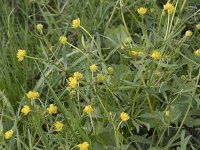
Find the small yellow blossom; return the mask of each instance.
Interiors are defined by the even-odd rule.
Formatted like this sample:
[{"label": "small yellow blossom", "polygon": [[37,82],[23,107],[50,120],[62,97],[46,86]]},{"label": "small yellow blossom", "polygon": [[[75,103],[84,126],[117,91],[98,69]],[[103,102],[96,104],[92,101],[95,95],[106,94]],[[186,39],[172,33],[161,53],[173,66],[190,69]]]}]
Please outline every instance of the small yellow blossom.
[{"label": "small yellow blossom", "polygon": [[72,22],[72,28],[76,28],[80,26],[80,19],[78,17],[76,20],[75,18]]},{"label": "small yellow blossom", "polygon": [[137,10],[138,14],[142,15],[146,14],[147,10],[147,8],[141,7],[138,9]]},{"label": "small yellow blossom", "polygon": [[6,132],[5,131],[4,137],[5,135],[5,139],[9,139],[12,138],[13,134],[13,130],[12,129],[10,130]]},{"label": "small yellow blossom", "polygon": [[193,34],[193,32],[189,30],[187,32],[186,30],[185,36],[187,37],[191,37]]},{"label": "small yellow blossom", "polygon": [[113,68],[111,67],[108,68],[108,73],[111,74],[113,73]]},{"label": "small yellow blossom", "polygon": [[93,111],[93,109],[91,105],[87,105],[87,107],[86,105],[83,111],[88,114],[92,113]]},{"label": "small yellow blossom", "polygon": [[83,74],[79,72],[74,72],[74,77],[77,79],[81,79],[83,76]]},{"label": "small yellow blossom", "polygon": [[84,142],[84,143],[78,145],[79,149],[82,150],[88,150],[89,149],[89,145],[88,142]]},{"label": "small yellow blossom", "polygon": [[139,52],[135,51],[134,49],[133,51],[130,52],[132,53],[130,53],[133,58],[139,57],[138,56]]},{"label": "small yellow blossom", "polygon": [[61,36],[59,39],[61,44],[63,44],[63,45],[67,43],[67,38],[65,36]]},{"label": "small yellow blossom", "polygon": [[167,2],[164,6],[164,10],[167,10],[169,14],[171,14],[175,11],[175,7],[172,5],[174,4],[172,4],[168,2],[168,4]]},{"label": "small yellow blossom", "polygon": [[194,52],[195,55],[199,57],[200,57],[200,48],[195,51]]},{"label": "small yellow blossom", "polygon": [[102,74],[98,74],[97,77],[97,82],[102,82],[107,78]]},{"label": "small yellow blossom", "polygon": [[77,78],[73,77],[70,77],[68,78],[69,82],[68,80],[69,87],[73,89],[77,87],[78,83]]},{"label": "small yellow blossom", "polygon": [[21,108],[21,112],[25,115],[29,115],[28,114],[30,111],[30,107],[28,105],[24,105],[22,109]]},{"label": "small yellow blossom", "polygon": [[37,24],[37,29],[38,31],[42,31],[43,27],[43,25],[41,24]]},{"label": "small yellow blossom", "polygon": [[23,61],[26,54],[26,51],[22,49],[19,49],[16,57],[18,58],[18,61]]},{"label": "small yellow blossom", "polygon": [[197,29],[200,30],[200,24],[199,22],[196,26]]},{"label": "small yellow blossom", "polygon": [[91,73],[92,72],[96,72],[97,71],[97,67],[96,64],[94,64],[90,66]]},{"label": "small yellow blossom", "polygon": [[53,105],[55,104],[50,104],[49,108],[47,108],[48,113],[51,114],[56,114],[57,112],[57,106]]},{"label": "small yellow blossom", "polygon": [[162,73],[161,71],[157,70],[156,69],[155,74],[157,77],[161,77]]},{"label": "small yellow blossom", "polygon": [[169,117],[171,113],[169,112],[171,111],[165,111],[165,116],[168,117]]},{"label": "small yellow blossom", "polygon": [[157,51],[153,51],[153,53],[151,55],[152,59],[157,60],[159,60],[161,57],[161,53]]},{"label": "small yellow blossom", "polygon": [[63,127],[64,126],[62,122],[58,121],[56,121],[55,126],[55,131],[60,132],[58,131],[62,131]]},{"label": "small yellow blossom", "polygon": [[132,39],[131,37],[127,37],[126,39],[126,43],[129,44],[131,43]]},{"label": "small yellow blossom", "polygon": [[121,48],[122,50],[125,49],[126,45],[125,44],[121,44]]},{"label": "small yellow blossom", "polygon": [[30,91],[26,94],[29,99],[34,100],[38,98],[39,97],[39,93],[38,92]]},{"label": "small yellow blossom", "polygon": [[126,121],[130,119],[128,118],[130,118],[128,114],[124,112],[123,111],[120,115],[120,117],[122,121]]}]

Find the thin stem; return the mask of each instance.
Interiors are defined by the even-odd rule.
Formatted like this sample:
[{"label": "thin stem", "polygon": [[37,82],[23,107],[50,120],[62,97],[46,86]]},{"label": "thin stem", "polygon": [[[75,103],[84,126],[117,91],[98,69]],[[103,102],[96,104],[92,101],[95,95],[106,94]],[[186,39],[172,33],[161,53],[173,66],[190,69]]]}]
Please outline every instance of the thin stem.
[{"label": "thin stem", "polygon": [[170,14],[168,12],[168,16],[167,27],[165,35],[164,40],[166,40],[168,33],[169,26],[170,20]]},{"label": "thin stem", "polygon": [[161,24],[162,19],[165,12],[164,11],[163,9],[160,19],[158,29],[158,35],[159,35]]},{"label": "thin stem", "polygon": [[95,136],[95,130],[94,125],[91,114],[89,115],[91,123],[93,129],[93,133]]},{"label": "thin stem", "polygon": [[156,147],[159,145],[162,140],[163,137],[167,129],[168,128],[165,128],[157,143]]},{"label": "thin stem", "polygon": [[89,37],[94,41],[94,43],[96,46],[100,57],[97,57],[105,64],[106,64],[103,58],[100,47],[99,46],[94,38],[85,28],[80,25],[79,27],[85,32],[86,32]]},{"label": "thin stem", "polygon": [[176,139],[176,138],[181,130],[184,123],[188,115],[189,111],[191,107],[191,103],[192,105],[191,101],[190,104],[189,104],[186,112],[180,126],[178,130],[174,136],[173,136],[169,142],[166,147],[166,149],[169,149],[170,147]]},{"label": "thin stem", "polygon": [[172,27],[172,26],[175,14],[175,13],[179,0],[177,0],[176,6],[175,7],[175,11],[173,12],[170,24],[169,30],[168,33],[169,31],[169,35]]}]

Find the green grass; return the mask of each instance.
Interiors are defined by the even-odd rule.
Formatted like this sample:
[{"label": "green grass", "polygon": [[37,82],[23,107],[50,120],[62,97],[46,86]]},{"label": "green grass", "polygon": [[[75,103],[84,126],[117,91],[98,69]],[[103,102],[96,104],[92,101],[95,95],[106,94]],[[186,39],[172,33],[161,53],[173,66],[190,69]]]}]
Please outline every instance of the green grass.
[{"label": "green grass", "polygon": [[[139,0],[135,1],[129,0],[47,0],[2,0],[2,7],[0,7],[0,55],[0,149],[39,150],[48,149],[72,150],[79,149],[78,144],[88,141],[90,150],[112,150],[147,149],[152,150],[171,149],[184,150],[189,149],[196,150],[200,149],[200,133],[199,129],[200,123],[199,107],[200,103],[200,90],[199,86],[200,70],[200,57],[194,55],[194,51],[200,48],[200,31],[195,27],[200,21],[200,3],[196,0],[177,0],[171,1],[176,9],[175,13],[168,15],[167,11],[163,10],[163,6],[168,1],[148,0]],[[82,73],[83,77],[79,82],[78,88],[69,89],[68,80],[77,71]],[[35,100],[29,100],[25,94],[31,90],[40,92],[40,97]],[[19,62],[16,57],[18,49],[26,50],[27,55],[23,61]],[[54,115],[48,114],[47,109],[51,103],[58,107],[58,113]],[[61,121],[64,125],[63,131],[55,132],[55,121]],[[72,21],[79,17],[82,25],[75,29],[71,27]],[[128,121],[122,122],[119,115],[124,111],[131,117]],[[21,111],[24,105],[30,105],[31,111],[26,117]],[[146,7],[149,11],[144,15],[139,15],[136,10],[140,7]],[[86,105],[91,105],[94,111],[88,116],[83,110]],[[157,60],[152,59],[151,55],[155,50],[161,53],[161,59]],[[97,82],[97,74],[103,74],[107,79],[101,83]],[[12,138],[5,139],[5,132],[11,129],[14,131]],[[97,73],[91,73],[89,66],[95,63],[98,67]],[[68,43],[64,45],[60,44],[59,39],[62,35],[66,36]],[[38,23],[43,24],[43,29],[41,34],[36,27]],[[190,37],[184,36],[187,30],[191,30],[194,34]],[[139,53],[136,58],[130,55],[133,50]],[[113,73],[109,74],[108,67],[113,67]],[[168,110],[170,115],[165,115]]]}]

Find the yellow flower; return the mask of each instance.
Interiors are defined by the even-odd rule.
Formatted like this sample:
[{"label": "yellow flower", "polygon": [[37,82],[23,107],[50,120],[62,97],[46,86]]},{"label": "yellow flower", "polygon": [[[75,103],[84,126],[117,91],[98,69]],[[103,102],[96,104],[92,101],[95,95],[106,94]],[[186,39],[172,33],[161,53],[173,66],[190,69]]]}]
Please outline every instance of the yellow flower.
[{"label": "yellow flower", "polygon": [[147,8],[141,7],[138,9],[137,10],[138,14],[142,15],[146,14],[147,10]]},{"label": "yellow flower", "polygon": [[63,44],[63,45],[67,43],[67,38],[65,36],[61,36],[59,39],[61,44]]},{"label": "yellow flower", "polygon": [[23,61],[26,54],[26,51],[22,49],[19,49],[16,57],[18,58],[18,61]]},{"label": "yellow flower", "polygon": [[73,89],[77,87],[78,83],[77,78],[73,77],[70,77],[68,78],[69,82],[68,80],[69,87]]},{"label": "yellow flower", "polygon": [[30,111],[30,107],[28,105],[24,105],[22,109],[21,108],[21,112],[25,115],[29,115],[28,114]]},{"label": "yellow flower", "polygon": [[152,56],[151,54],[152,59],[157,60],[159,60],[161,57],[161,53],[157,51],[153,51]]},{"label": "yellow flower", "polygon": [[121,44],[121,48],[122,50],[125,49],[126,46],[123,44]]},{"label": "yellow flower", "polygon": [[111,74],[113,73],[113,68],[111,67],[108,68],[108,73]]},{"label": "yellow flower", "polygon": [[64,126],[62,122],[58,121],[56,121],[55,126],[55,131],[60,132],[58,131],[62,131],[63,127]]},{"label": "yellow flower", "polygon": [[171,113],[169,112],[171,111],[165,111],[165,116],[168,117],[169,117]]},{"label": "yellow flower", "polygon": [[98,74],[97,77],[97,82],[102,82],[107,78],[102,74]]},{"label": "yellow flower", "polygon": [[169,14],[171,14],[175,11],[175,7],[172,5],[174,4],[172,4],[168,2],[168,4],[167,2],[164,6],[164,10],[167,10]]},{"label": "yellow flower", "polygon": [[47,108],[48,113],[51,114],[56,114],[57,112],[57,106],[54,106],[54,104],[50,104],[49,108]]},{"label": "yellow flower", "polygon": [[197,29],[200,30],[200,24],[199,22],[196,26]]},{"label": "yellow flower", "polygon": [[155,74],[157,77],[161,77],[162,73],[161,71],[157,70],[156,69]]},{"label": "yellow flower", "polygon": [[195,55],[200,57],[200,48],[195,51],[194,52]]},{"label": "yellow flower", "polygon": [[12,129],[10,130],[6,132],[5,131],[4,137],[5,135],[5,139],[9,139],[12,138],[13,134],[13,130]]},{"label": "yellow flower", "polygon": [[30,91],[26,94],[29,99],[34,100],[38,98],[39,97],[39,93],[38,92]]},{"label": "yellow flower", "polygon": [[37,24],[37,30],[42,31],[43,27],[43,25],[41,24]]},{"label": "yellow flower", "polygon": [[97,70],[97,66],[94,64],[90,66],[91,73],[92,72],[96,72]]},{"label": "yellow flower", "polygon": [[72,22],[72,28],[76,28],[79,27],[80,23],[80,19],[78,17],[76,20],[75,18]]},{"label": "yellow flower", "polygon": [[185,36],[187,37],[191,37],[193,34],[193,32],[189,30],[187,32],[186,30]]},{"label": "yellow flower", "polygon": [[128,114],[124,112],[123,111],[120,115],[120,117],[122,121],[126,121],[130,119],[128,118],[130,118]]},{"label": "yellow flower", "polygon": [[81,79],[83,76],[83,74],[79,72],[74,72],[74,77],[77,79]]},{"label": "yellow flower", "polygon": [[92,113],[93,111],[93,109],[91,105],[87,105],[87,107],[86,105],[83,111],[88,114]]},{"label": "yellow flower", "polygon": [[126,39],[126,43],[129,44],[131,43],[132,39],[131,37],[127,37]]},{"label": "yellow flower", "polygon": [[84,143],[78,145],[79,149],[82,150],[88,150],[89,149],[89,145],[88,142],[84,142]]},{"label": "yellow flower", "polygon": [[132,52],[131,50],[131,55],[134,59],[135,58],[138,56],[139,52],[133,50]]}]

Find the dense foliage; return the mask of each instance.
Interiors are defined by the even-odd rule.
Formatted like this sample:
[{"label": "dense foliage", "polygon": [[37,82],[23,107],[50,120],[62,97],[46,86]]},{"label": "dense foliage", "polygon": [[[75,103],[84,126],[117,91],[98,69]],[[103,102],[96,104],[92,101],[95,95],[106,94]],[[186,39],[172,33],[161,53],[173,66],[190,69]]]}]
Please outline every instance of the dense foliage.
[{"label": "dense foliage", "polygon": [[134,0],[13,0],[1,0],[0,15],[0,65],[0,149],[52,150],[56,149],[63,150],[79,149],[84,150],[122,150],[147,149],[152,150],[171,149],[184,150],[189,149],[196,150],[200,149],[200,33],[200,0]]}]

